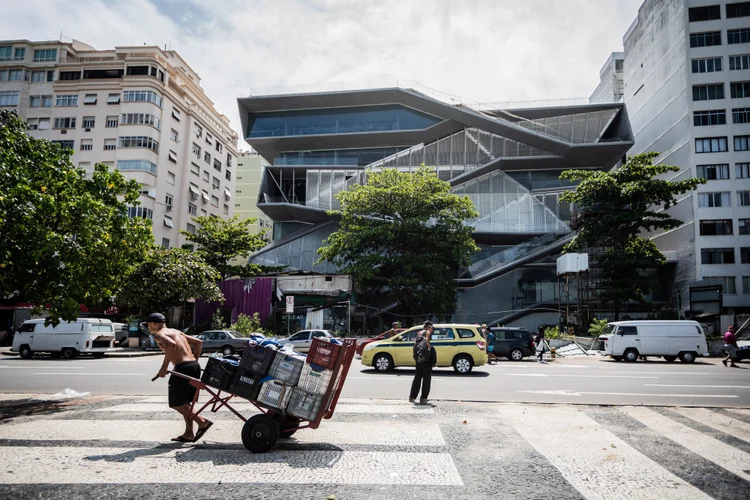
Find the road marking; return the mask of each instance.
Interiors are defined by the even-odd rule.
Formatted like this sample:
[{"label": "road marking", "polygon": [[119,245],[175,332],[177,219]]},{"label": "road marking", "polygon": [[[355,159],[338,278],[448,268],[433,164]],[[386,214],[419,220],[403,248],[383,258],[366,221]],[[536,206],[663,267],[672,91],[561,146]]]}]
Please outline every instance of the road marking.
[{"label": "road marking", "polygon": [[744,452],[647,408],[641,407],[624,407],[619,410],[637,420],[643,424],[691,451],[746,480],[750,480],[750,454]]},{"label": "road marking", "polygon": [[[606,500],[633,495],[640,499],[688,498],[693,499],[710,498],[698,489],[687,483],[633,448],[614,434],[580,411],[567,407],[552,406],[540,407],[525,407],[523,413],[512,407],[498,409],[502,421],[508,423],[532,446],[556,467],[567,481],[589,500]],[[566,422],[562,427],[559,422]]]},{"label": "road marking", "polygon": [[[0,439],[43,441],[78,441],[82,439],[109,441],[136,441],[168,443],[170,439],[184,430],[184,424],[175,420],[107,420],[105,426],[101,420],[61,420],[41,419],[28,422],[0,425]],[[395,421],[383,421],[378,424],[387,426],[389,432],[363,432],[362,423],[326,422],[317,429],[301,429],[293,435],[295,439],[281,442],[349,444],[392,446],[446,446],[444,439],[438,424],[415,424]],[[236,419],[216,423],[201,442],[231,444],[240,443],[244,422]]]},{"label": "road marking", "polygon": [[81,372],[77,373],[61,372],[40,372],[38,373],[33,373],[33,375],[50,375],[54,376],[65,375],[76,375],[99,376],[144,376],[147,374],[143,373],[103,373]]},{"label": "road marking", "polygon": [[656,384],[642,384],[646,387],[673,387],[696,388],[721,388],[744,389],[750,389],[750,386],[721,385],[678,385]]},{"label": "road marking", "polygon": [[535,377],[547,377],[547,375],[546,374],[532,373],[521,373],[517,374],[513,373],[504,373],[500,375],[507,376],[514,376]]},{"label": "road marking", "polygon": [[[336,407],[334,413],[359,413],[382,414],[430,414],[434,413],[434,409],[430,406],[426,406],[410,404],[405,405],[401,404],[353,404],[339,403]],[[164,405],[149,403],[130,403],[103,408],[93,411],[100,412],[134,412],[145,413],[174,412],[170,408]],[[242,414],[249,413],[257,413],[256,407],[248,402],[243,402],[239,403],[230,403],[234,409]],[[225,408],[218,410],[225,413],[231,413]]]},{"label": "road marking", "polygon": [[252,454],[245,450],[222,450],[185,447],[176,449],[155,448],[147,449],[48,447],[23,449],[25,460],[19,460],[19,449],[12,447],[0,447],[0,462],[13,465],[12,475],[3,466],[0,472],[0,483],[33,484],[123,484],[168,483],[175,484],[198,483],[211,484],[254,483],[277,484],[352,484],[464,486],[450,453],[363,452],[355,451],[273,451],[266,454]]},{"label": "road marking", "polygon": [[744,422],[719,413],[714,412],[704,408],[674,408],[673,410],[680,414],[697,422],[750,443],[750,424]]},{"label": "road marking", "polygon": [[738,398],[738,395],[703,395],[681,394],[659,394],[637,393],[598,392],[590,392],[567,390],[558,391],[532,390],[515,391],[518,393],[556,394],[573,396],[590,395],[632,396],[641,397],[679,397],[702,398]]}]

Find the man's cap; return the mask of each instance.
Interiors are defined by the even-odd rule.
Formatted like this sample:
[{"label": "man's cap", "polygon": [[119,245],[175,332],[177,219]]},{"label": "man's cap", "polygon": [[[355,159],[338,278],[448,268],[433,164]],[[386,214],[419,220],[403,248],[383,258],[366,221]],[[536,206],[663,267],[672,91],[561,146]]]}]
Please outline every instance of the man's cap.
[{"label": "man's cap", "polygon": [[431,327],[435,328],[434,327],[432,322],[428,320],[429,321],[425,321],[423,328]]},{"label": "man's cap", "polygon": [[165,323],[166,319],[164,315],[160,313],[156,312],[157,313],[153,313],[148,316],[146,322],[149,323]]},{"label": "man's cap", "polygon": [[486,324],[482,324],[481,327],[482,328],[487,328],[487,325]]},{"label": "man's cap", "polygon": [[392,327],[396,328],[399,324],[400,323],[396,321],[392,323]]}]

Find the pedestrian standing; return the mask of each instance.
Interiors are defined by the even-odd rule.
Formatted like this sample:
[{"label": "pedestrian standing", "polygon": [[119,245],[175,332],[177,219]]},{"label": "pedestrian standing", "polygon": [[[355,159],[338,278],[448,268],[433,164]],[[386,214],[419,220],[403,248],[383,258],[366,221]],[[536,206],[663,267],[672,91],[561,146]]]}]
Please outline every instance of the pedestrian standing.
[{"label": "pedestrian standing", "polygon": [[481,329],[482,336],[486,338],[486,349],[488,356],[488,364],[496,363],[497,357],[494,353],[494,349],[495,341],[496,337],[492,330],[488,328],[486,324],[482,324]]},{"label": "pedestrian standing", "polygon": [[724,335],[725,344],[724,349],[727,353],[727,357],[722,360],[722,362],[726,367],[729,360],[732,363],[728,366],[734,367],[738,367],[735,363],[737,360],[737,354],[738,346],[736,337],[734,333],[734,327],[730,325],[727,331]]},{"label": "pedestrian standing", "polygon": [[535,340],[536,344],[536,354],[538,358],[538,362],[542,364],[547,364],[543,357],[546,350],[543,333],[540,331]]},{"label": "pedestrian standing", "polygon": [[417,335],[413,349],[413,356],[416,363],[415,370],[415,375],[413,380],[409,398],[409,402],[415,402],[421,386],[420,404],[427,404],[431,385],[431,378],[434,359],[432,353],[432,348],[430,340],[434,327],[432,321],[426,321],[422,329]]}]

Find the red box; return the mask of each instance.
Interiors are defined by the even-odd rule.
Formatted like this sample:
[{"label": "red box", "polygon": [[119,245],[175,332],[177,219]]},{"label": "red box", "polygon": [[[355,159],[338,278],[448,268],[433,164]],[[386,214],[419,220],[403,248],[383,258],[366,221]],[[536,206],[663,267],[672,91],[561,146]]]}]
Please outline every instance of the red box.
[{"label": "red box", "polygon": [[312,340],[307,357],[307,363],[321,366],[326,369],[332,369],[335,367],[338,356],[344,346],[334,343],[326,341],[317,337]]}]

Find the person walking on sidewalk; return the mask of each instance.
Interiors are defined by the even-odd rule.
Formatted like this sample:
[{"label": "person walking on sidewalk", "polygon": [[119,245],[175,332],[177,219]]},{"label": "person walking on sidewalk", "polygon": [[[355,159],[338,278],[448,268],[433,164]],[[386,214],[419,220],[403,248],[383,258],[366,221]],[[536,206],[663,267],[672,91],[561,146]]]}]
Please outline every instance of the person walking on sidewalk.
[{"label": "person walking on sidewalk", "polygon": [[724,335],[725,344],[724,349],[727,353],[727,357],[722,360],[722,362],[726,367],[729,360],[732,363],[728,366],[734,367],[738,367],[735,363],[737,360],[737,354],[738,346],[736,337],[734,333],[734,327],[730,325],[727,331]]},{"label": "person walking on sidewalk", "polygon": [[420,404],[427,404],[431,385],[431,378],[434,359],[430,340],[434,327],[432,321],[426,321],[421,331],[417,335],[413,349],[413,357],[416,363],[415,370],[415,375],[412,384],[409,398],[409,402],[415,402],[421,386]]},{"label": "person walking on sidewalk", "polygon": [[497,357],[494,353],[494,348],[496,337],[494,333],[488,328],[486,324],[482,324],[481,329],[482,336],[486,338],[486,349],[488,357],[488,364],[491,364],[497,361]]},{"label": "person walking on sidewalk", "polygon": [[[147,317],[148,330],[153,335],[159,347],[165,354],[158,376],[162,378],[166,376],[170,364],[173,364],[173,371],[195,378],[201,378],[201,369],[197,360],[200,356],[202,351],[202,341],[193,337],[186,336],[183,332],[165,327],[165,316],[159,313],[153,313]],[[182,415],[185,422],[185,432],[171,440],[178,442],[197,442],[214,423],[191,412],[191,405],[195,396],[197,389],[191,385],[189,380],[172,374],[169,380],[168,391],[169,406]],[[198,424],[197,433],[193,429],[193,423]]]},{"label": "person walking on sidewalk", "polygon": [[547,364],[543,357],[546,349],[544,341],[544,333],[540,330],[535,339],[536,347],[536,354],[538,358],[538,362],[542,364]]}]

